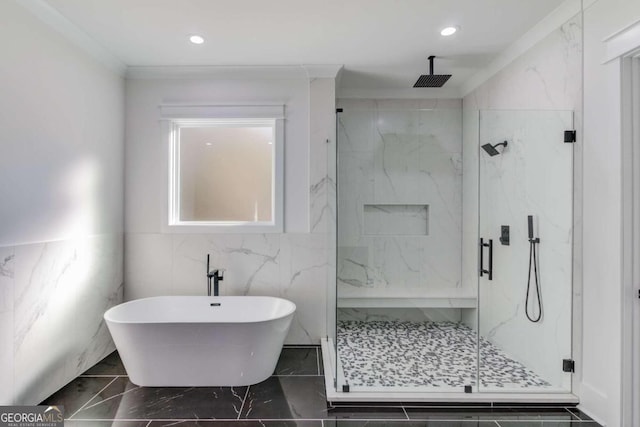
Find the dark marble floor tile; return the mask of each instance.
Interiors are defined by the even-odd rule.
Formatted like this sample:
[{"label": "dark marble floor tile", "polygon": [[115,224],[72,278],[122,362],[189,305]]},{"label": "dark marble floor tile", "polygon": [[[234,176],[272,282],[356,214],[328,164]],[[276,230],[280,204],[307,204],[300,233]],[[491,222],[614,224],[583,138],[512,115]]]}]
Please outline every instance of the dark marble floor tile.
[{"label": "dark marble floor tile", "polygon": [[200,420],[196,421],[186,421],[178,422],[172,421],[168,422],[164,421],[155,421],[151,423],[149,427],[218,427],[322,427],[322,421],[318,420],[289,420],[285,421],[275,420],[270,421],[254,420],[224,421],[207,421]]},{"label": "dark marble floor tile", "polygon": [[283,348],[277,365],[274,374],[277,375],[319,375],[318,368],[317,350],[314,346],[307,348]]},{"label": "dark marble floor tile", "polygon": [[149,422],[148,420],[134,421],[110,421],[76,420],[66,420],[64,424],[65,427],[146,427]]},{"label": "dark marble floor tile", "polygon": [[586,421],[580,421],[574,420],[573,422],[569,421],[504,421],[498,420],[498,425],[501,427],[601,427],[600,425],[594,422]]},{"label": "dark marble floor tile", "polygon": [[240,411],[247,387],[192,387],[188,388],[176,387],[140,387],[133,384],[126,378],[119,378],[108,387],[88,405],[73,418],[78,419],[214,419],[236,419]]},{"label": "dark marble floor tile", "polygon": [[121,375],[127,375],[127,373],[117,351],[115,351],[92,367],[86,371],[81,375],[110,375],[114,376]]},{"label": "dark marble floor tile", "polygon": [[577,408],[575,407],[568,407],[570,408],[565,408],[577,419],[582,420],[593,421],[593,419]]},{"label": "dark marble floor tile", "polygon": [[407,421],[377,420],[331,420],[324,422],[324,427],[497,427],[497,424],[492,421],[472,421],[450,420]]},{"label": "dark marble floor tile", "polygon": [[324,389],[324,378],[319,376],[282,376],[278,377],[272,377],[258,384],[250,386],[240,419],[321,419],[326,417],[327,413],[326,399]]},{"label": "dark marble floor tile", "polygon": [[385,420],[389,419],[400,420],[407,420],[407,417],[402,407],[386,406],[373,406],[369,407],[337,408],[329,408],[326,418],[329,419],[352,419],[356,420],[371,419],[381,419]]},{"label": "dark marble floor tile", "polygon": [[45,400],[40,404],[45,405],[60,405],[64,406],[65,419],[69,417],[91,399],[114,379],[112,378],[88,378],[77,378]]}]

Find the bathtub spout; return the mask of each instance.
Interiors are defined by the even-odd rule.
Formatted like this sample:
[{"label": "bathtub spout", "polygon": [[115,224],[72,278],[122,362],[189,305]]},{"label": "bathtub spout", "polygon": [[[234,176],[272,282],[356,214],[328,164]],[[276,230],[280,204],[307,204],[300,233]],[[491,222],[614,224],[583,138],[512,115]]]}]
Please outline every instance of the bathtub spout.
[{"label": "bathtub spout", "polygon": [[219,296],[219,282],[224,279],[224,269],[215,269],[210,271],[209,271],[207,275],[208,279],[208,296],[212,296],[212,279],[213,281],[213,296]]}]

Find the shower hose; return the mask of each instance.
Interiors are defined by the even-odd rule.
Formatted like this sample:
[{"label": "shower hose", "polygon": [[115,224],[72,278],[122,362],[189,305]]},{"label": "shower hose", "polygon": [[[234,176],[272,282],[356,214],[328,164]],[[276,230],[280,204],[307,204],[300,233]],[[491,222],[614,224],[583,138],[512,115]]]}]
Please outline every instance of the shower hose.
[{"label": "shower hose", "polygon": [[[536,323],[540,321],[542,315],[541,296],[537,266],[536,245],[540,242],[539,238],[529,238],[530,243],[529,266],[527,286],[525,308],[525,312],[527,317],[531,322]],[[533,266],[535,289],[537,299],[537,309],[538,307],[537,315],[535,315],[535,309],[531,315],[529,309],[530,303],[530,295],[532,266]],[[533,305],[534,309],[536,305]]]}]

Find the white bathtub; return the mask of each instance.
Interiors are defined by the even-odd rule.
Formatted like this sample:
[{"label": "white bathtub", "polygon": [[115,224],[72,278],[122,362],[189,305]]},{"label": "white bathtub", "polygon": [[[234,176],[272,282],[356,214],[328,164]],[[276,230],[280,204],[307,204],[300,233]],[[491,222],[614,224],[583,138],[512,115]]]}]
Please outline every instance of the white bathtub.
[{"label": "white bathtub", "polygon": [[201,296],[162,296],[131,301],[112,308],[103,314],[131,382],[141,386],[240,386],[254,384],[265,380],[273,373],[296,308],[292,302],[275,297],[237,296],[209,297]]}]

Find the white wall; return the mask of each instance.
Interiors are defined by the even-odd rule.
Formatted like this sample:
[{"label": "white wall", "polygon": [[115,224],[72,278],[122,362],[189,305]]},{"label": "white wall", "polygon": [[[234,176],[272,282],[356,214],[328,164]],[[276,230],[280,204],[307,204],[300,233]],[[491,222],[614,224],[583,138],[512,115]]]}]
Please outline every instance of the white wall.
[{"label": "white wall", "polygon": [[590,413],[610,426],[621,426],[621,379],[630,374],[621,371],[621,331],[622,293],[621,248],[622,244],[621,227],[622,203],[621,160],[620,66],[618,60],[604,64],[605,48],[604,39],[640,19],[640,3],[635,0],[599,0],[585,1],[584,22],[584,108],[585,115],[584,130],[584,226],[583,275],[584,291],[582,383],[580,389],[581,405]]},{"label": "white wall", "polygon": [[[499,125],[505,127],[501,132],[508,133],[514,137],[523,136],[526,127],[519,129],[513,118],[491,124],[482,131],[479,127],[481,110],[569,110],[575,112],[575,128],[581,129],[582,103],[581,91],[582,17],[577,15],[542,39],[480,86],[464,97],[463,110],[463,286],[473,286],[478,281],[478,208],[479,144],[496,143],[500,141],[478,140],[478,136]],[[490,236],[485,229],[482,237],[494,238],[496,260],[496,283],[482,279],[480,285],[480,330],[506,351],[529,366],[538,364],[538,372],[542,375],[553,360],[532,357],[530,348],[552,349],[557,359],[556,370],[561,367],[561,356],[565,354],[555,340],[567,343],[569,333],[558,334],[559,327],[555,325],[558,316],[562,317],[561,330],[567,332],[571,325],[570,316],[562,316],[570,305],[570,294],[557,295],[554,286],[556,270],[563,272],[561,278],[569,275],[572,267],[570,257],[565,257],[565,265],[549,270],[550,260],[543,252],[558,249],[545,246],[545,235],[541,235],[541,276],[543,303],[547,302],[544,321],[534,326],[526,321],[524,311],[527,278],[525,272],[506,261],[507,254],[528,261],[528,246],[519,247],[520,254],[514,254],[514,247],[502,247],[498,241],[500,224],[508,224],[503,216],[503,223],[492,225]],[[574,240],[574,285],[573,293],[574,309],[580,310],[580,282],[575,273],[575,266],[579,266],[580,231],[581,207],[577,196],[574,206],[574,230],[566,229],[565,238],[570,242],[572,230]],[[482,214],[489,212],[494,217],[522,210],[531,201],[514,194],[515,198],[501,208],[500,203],[482,200],[491,204]],[[508,185],[506,192],[518,192],[517,183],[505,177],[505,182],[499,182],[506,171],[497,167],[495,177],[485,174],[485,184],[493,185],[494,192],[484,193],[496,195]],[[574,147],[574,195],[581,195],[581,140]],[[483,158],[485,165],[512,160],[518,153],[517,143],[500,158]],[[526,217],[520,214],[520,219],[512,217],[513,238],[521,238]],[[542,206],[536,206],[537,213],[553,210],[548,201]],[[524,163],[512,170],[514,179],[521,175]],[[537,167],[545,167],[544,159],[538,158]],[[527,338],[527,345],[521,345],[523,333]],[[511,275],[507,278],[498,276],[499,271]],[[558,144],[563,144],[561,132],[558,136]],[[535,161],[529,152],[526,160]],[[564,303],[558,306],[560,295]],[[502,268],[497,264],[502,258]]]},{"label": "white wall", "polygon": [[[211,253],[213,267],[226,269],[225,278],[220,287],[221,295],[274,295],[290,299],[298,305],[287,343],[300,344],[318,343],[326,330],[327,239],[328,210],[327,139],[334,139],[335,82],[333,78],[245,79],[177,78],[173,79],[131,79],[127,81],[126,160],[126,215],[125,264],[126,300],[155,295],[206,295],[205,257]],[[167,103],[250,104],[285,104],[285,233],[261,234],[185,234],[163,233],[167,184],[165,178],[167,141],[162,136],[158,105]]]},{"label": "white wall", "polygon": [[0,338],[0,404],[36,404],[115,349],[102,319],[102,312],[122,299],[122,282],[124,81],[119,75],[98,63],[12,1],[2,1],[0,7],[3,24],[0,28],[0,127],[3,131],[0,160]]}]

